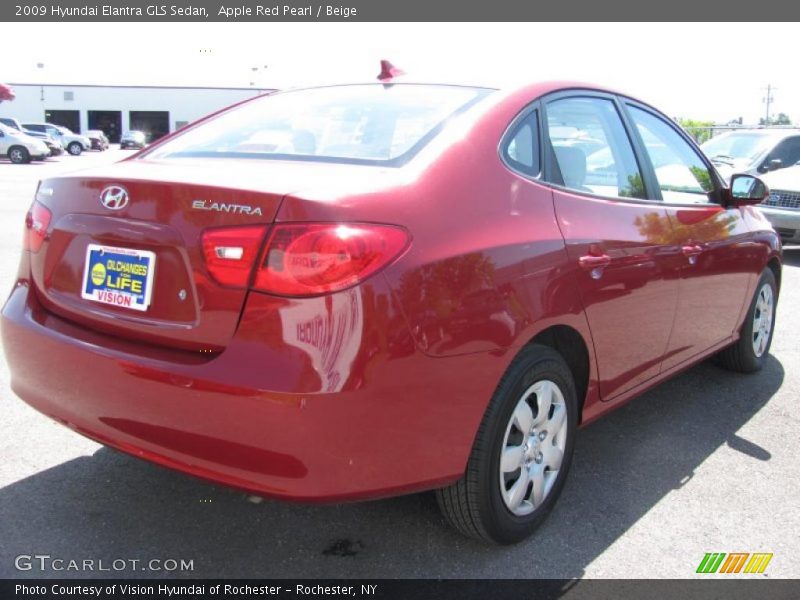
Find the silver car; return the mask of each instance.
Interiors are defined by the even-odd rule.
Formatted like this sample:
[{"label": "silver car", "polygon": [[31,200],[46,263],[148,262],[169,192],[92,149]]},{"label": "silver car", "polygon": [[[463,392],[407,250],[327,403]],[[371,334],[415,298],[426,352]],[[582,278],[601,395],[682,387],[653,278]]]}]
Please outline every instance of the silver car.
[{"label": "silver car", "polygon": [[717,168],[720,174],[727,180],[735,173],[744,173],[757,176],[794,165],[800,161],[800,129],[744,129],[732,131],[716,136],[702,144],[701,148]]},{"label": "silver car", "polygon": [[784,243],[796,244],[800,243],[800,164],[767,174],[761,178],[769,186],[770,196],[760,204],[759,208],[769,220],[782,239]]},{"label": "silver car", "polygon": [[137,130],[129,130],[122,134],[120,141],[120,148],[125,149],[129,148],[142,149],[146,146],[146,135],[144,132]]},{"label": "silver car", "polygon": [[88,137],[76,134],[66,127],[47,123],[22,123],[23,128],[49,134],[61,143],[62,147],[70,154],[75,156],[80,155],[83,151],[91,149],[91,142]]},{"label": "silver car", "polygon": [[19,164],[27,163],[34,159],[43,159],[50,155],[50,150],[44,142],[5,125],[0,124],[0,156],[7,156],[12,163]]}]

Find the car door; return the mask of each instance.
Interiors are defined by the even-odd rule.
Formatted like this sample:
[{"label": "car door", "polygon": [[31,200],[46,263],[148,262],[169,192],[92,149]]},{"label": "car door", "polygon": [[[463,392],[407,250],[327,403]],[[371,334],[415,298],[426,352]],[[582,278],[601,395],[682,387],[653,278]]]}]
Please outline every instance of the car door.
[{"label": "car door", "polygon": [[660,201],[648,199],[648,192],[616,99],[613,95],[574,91],[551,96],[543,101],[544,122],[545,178],[552,186],[555,211],[591,330],[600,380],[600,392],[603,400],[609,400],[657,375],[667,347],[677,305],[679,272],[678,253],[669,233],[671,226],[668,214]]},{"label": "car door", "polygon": [[680,247],[682,256],[677,314],[662,369],[666,370],[729,340],[740,323],[752,279],[757,275],[759,255],[750,233],[744,213],[750,208],[725,208],[713,200],[718,197],[721,180],[684,133],[668,120],[645,106],[626,101],[625,107],[646,156],[643,166],[653,184],[648,189],[654,192],[651,197],[662,201],[670,221],[670,243]]}]

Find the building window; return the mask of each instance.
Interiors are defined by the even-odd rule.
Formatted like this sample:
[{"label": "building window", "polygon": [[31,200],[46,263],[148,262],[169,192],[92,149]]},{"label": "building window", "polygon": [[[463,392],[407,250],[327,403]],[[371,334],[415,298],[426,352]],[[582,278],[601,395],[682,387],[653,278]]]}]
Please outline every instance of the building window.
[{"label": "building window", "polygon": [[72,91],[64,91],[63,95],[64,99],[64,101],[73,101],[74,99],[74,92]]}]

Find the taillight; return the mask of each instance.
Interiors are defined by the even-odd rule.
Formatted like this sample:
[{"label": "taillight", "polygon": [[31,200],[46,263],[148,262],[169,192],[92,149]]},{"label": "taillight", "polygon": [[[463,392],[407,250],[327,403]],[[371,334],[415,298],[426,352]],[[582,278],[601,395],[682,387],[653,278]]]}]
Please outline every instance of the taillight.
[{"label": "taillight", "polygon": [[235,227],[211,229],[204,231],[202,235],[202,245],[206,266],[212,278],[222,285],[233,287],[246,287],[255,264],[266,232],[267,226]]},{"label": "taillight", "polygon": [[302,224],[277,224],[273,228],[253,284],[256,289],[278,295],[299,297],[320,295],[341,290],[359,283],[395,259],[409,244],[409,234],[403,229],[395,226],[371,224],[306,223]]},{"label": "taillight", "polygon": [[26,216],[25,223],[25,233],[23,241],[23,249],[35,253],[39,251],[46,237],[52,216],[51,211],[41,203],[34,201],[29,210]]}]

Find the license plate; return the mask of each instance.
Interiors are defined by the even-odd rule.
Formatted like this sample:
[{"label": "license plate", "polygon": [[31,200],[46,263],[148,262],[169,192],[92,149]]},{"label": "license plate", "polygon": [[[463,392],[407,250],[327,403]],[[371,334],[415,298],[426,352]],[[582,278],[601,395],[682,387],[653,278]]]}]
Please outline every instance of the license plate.
[{"label": "license plate", "polygon": [[87,249],[81,296],[86,299],[105,304],[141,311],[146,311],[150,304],[156,255],[150,251],[114,247],[89,243]]}]

